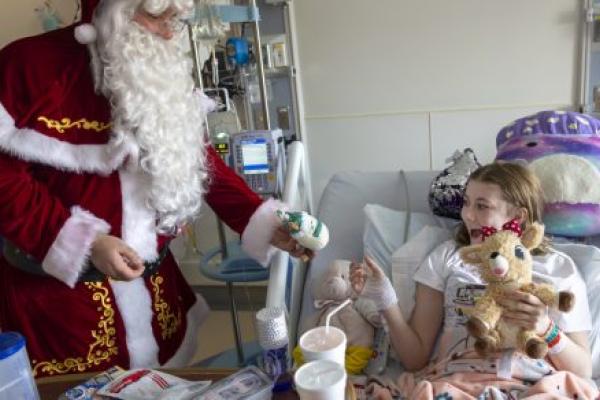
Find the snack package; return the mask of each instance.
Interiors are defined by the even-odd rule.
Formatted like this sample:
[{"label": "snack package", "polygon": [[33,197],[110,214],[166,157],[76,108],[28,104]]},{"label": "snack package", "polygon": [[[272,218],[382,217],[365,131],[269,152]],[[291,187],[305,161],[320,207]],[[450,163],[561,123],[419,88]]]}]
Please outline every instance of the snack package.
[{"label": "snack package", "polygon": [[179,378],[163,372],[149,369],[134,369],[123,373],[111,382],[97,391],[97,395],[103,396],[103,398],[127,400],[163,399],[176,400],[187,400],[202,392],[210,385],[210,381],[203,381],[193,382]]},{"label": "snack package", "polygon": [[191,398],[195,400],[265,400],[271,399],[272,394],[273,382],[268,376],[255,366],[249,366],[229,376],[214,383],[206,390],[196,397]]},{"label": "snack package", "polygon": [[117,367],[112,367],[106,371],[95,376],[86,381],[85,382],[70,389],[61,395],[57,400],[94,400],[101,399],[102,397],[95,395],[98,390],[109,383],[115,380],[120,375],[126,371],[121,368]]}]

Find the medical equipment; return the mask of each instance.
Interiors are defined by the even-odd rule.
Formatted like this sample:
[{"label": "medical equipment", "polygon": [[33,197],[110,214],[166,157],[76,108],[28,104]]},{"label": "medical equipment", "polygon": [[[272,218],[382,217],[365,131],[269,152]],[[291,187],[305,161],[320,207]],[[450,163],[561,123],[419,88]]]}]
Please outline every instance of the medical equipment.
[{"label": "medical equipment", "polygon": [[233,168],[247,183],[254,191],[260,194],[276,194],[280,191],[285,165],[285,154],[283,146],[283,141],[282,130],[268,130],[242,132],[232,136],[231,141],[231,148],[233,159]]},{"label": "medical equipment", "polygon": [[237,118],[237,114],[233,111],[212,112],[207,115],[208,129],[210,133],[210,141],[217,152],[226,163],[229,164],[230,156],[230,137],[240,131],[239,122]]},{"label": "medical equipment", "polygon": [[[256,4],[256,0],[249,0],[249,6],[217,5],[214,0],[197,2],[194,9],[194,13],[186,21],[191,42],[192,52],[195,66],[197,85],[203,87],[199,76],[202,69],[201,60],[201,50],[206,44],[213,45],[217,38],[224,36],[224,25],[233,22],[247,22],[252,24],[253,28],[256,58],[260,62],[256,63],[262,110],[262,121],[265,129],[270,129],[270,113],[267,101],[267,89],[264,70],[262,61],[263,57],[259,21],[259,10]],[[235,40],[230,43],[233,50],[231,61],[245,61],[242,40]]]},{"label": "medical equipment", "polygon": [[[207,47],[215,44],[217,38],[223,37],[225,23],[245,23],[244,27],[253,28],[251,33],[240,35],[252,41],[253,56],[248,50],[248,65],[240,65],[241,53],[237,54],[238,68],[232,71],[223,69],[227,63],[225,54],[218,59],[221,68],[217,87],[221,88],[226,85],[235,100],[242,100],[238,103],[242,125],[250,132],[235,132],[235,119],[221,111],[208,116],[208,124],[211,140],[225,161],[239,173],[254,190],[264,195],[274,194],[296,210],[311,210],[310,204],[311,196],[305,167],[303,143],[293,142],[284,150],[283,131],[271,131],[270,115],[274,112],[278,113],[279,128],[285,129],[285,143],[290,143],[290,139],[300,138],[300,108],[297,97],[297,71],[294,62],[292,39],[287,38],[288,48],[287,67],[269,71],[269,79],[276,81],[270,94],[263,64],[265,47],[261,42],[260,30],[264,27],[271,33],[283,31],[287,35],[292,26],[290,14],[293,5],[283,2],[266,6],[268,12],[260,18],[256,0],[248,0],[248,6],[222,5],[224,0],[196,0],[193,13],[187,20],[197,87],[204,90],[203,83],[216,82],[214,72],[209,77],[206,69],[218,69],[219,65],[204,62],[208,56]],[[286,298],[292,314],[298,314],[301,288],[288,286],[288,272],[294,276],[292,282],[303,282],[304,264],[296,265],[289,271],[290,259],[289,254],[277,251],[268,268],[269,278],[278,282],[267,294],[266,307],[286,306]],[[234,252],[219,228],[220,254],[223,260],[234,256]],[[230,351],[214,356],[206,365],[230,365]],[[244,280],[233,279],[228,268],[220,268],[219,272],[225,274],[230,282],[244,282]],[[248,273],[248,268],[244,265],[245,271],[239,271],[240,278],[254,277],[259,271]],[[294,340],[296,328],[295,321],[290,321],[290,338]],[[238,349],[238,363],[243,356],[236,341]],[[269,105],[268,94],[273,97],[273,104]],[[257,132],[266,134],[262,137],[256,137]],[[253,140],[247,136],[254,134]],[[261,132],[254,129],[266,129]],[[253,166],[252,157],[256,158]],[[285,166],[287,160],[287,172]]]}]

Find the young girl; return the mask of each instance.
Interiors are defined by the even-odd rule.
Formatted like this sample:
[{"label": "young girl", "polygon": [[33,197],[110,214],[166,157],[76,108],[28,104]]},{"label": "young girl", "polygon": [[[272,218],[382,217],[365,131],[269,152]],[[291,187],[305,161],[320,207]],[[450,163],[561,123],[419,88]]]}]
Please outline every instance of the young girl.
[{"label": "young girl", "polygon": [[[471,176],[465,191],[461,223],[454,240],[441,244],[422,262],[413,278],[416,283],[415,307],[408,321],[401,314],[393,287],[379,266],[366,256],[365,265],[354,266],[351,275],[352,283],[356,291],[373,300],[387,322],[392,345],[404,367],[410,371],[422,370],[417,374],[402,377],[391,389],[405,395],[417,392],[439,394],[456,390],[464,395],[480,396],[486,394],[486,386],[502,387],[508,393],[534,393],[538,388],[527,387],[524,382],[539,381],[542,376],[552,374],[553,370],[566,371],[569,376],[561,381],[578,382],[577,390],[585,397],[589,395],[597,396],[597,390],[586,381],[591,377],[591,359],[587,337],[591,324],[585,285],[572,260],[566,255],[550,248],[546,240],[534,251],[533,280],[551,283],[559,290],[568,290],[576,294],[575,308],[567,314],[550,310],[536,297],[520,291],[511,292],[503,305],[507,310],[502,316],[512,323],[536,331],[543,339],[553,322],[560,328],[561,346],[548,354],[546,360],[531,360],[521,355],[499,354],[496,360],[480,360],[472,349],[474,340],[466,331],[465,324],[467,320],[459,308],[474,304],[474,299],[484,288],[477,267],[463,263],[459,254],[460,247],[482,241],[482,227],[493,227],[500,230],[505,222],[516,219],[523,227],[541,219],[542,201],[540,185],[536,177],[526,168],[517,164],[495,163],[477,169]],[[423,369],[432,359],[436,360],[429,368]]]}]

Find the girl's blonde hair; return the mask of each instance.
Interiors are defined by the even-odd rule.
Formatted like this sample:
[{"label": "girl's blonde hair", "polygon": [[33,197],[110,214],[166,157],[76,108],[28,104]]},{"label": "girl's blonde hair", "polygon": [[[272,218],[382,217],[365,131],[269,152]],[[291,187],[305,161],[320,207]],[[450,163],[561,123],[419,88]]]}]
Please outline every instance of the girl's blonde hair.
[{"label": "girl's blonde hair", "polygon": [[[503,199],[514,206],[526,209],[527,213],[526,221],[522,226],[536,222],[542,223],[543,203],[543,192],[538,178],[526,167],[519,164],[497,161],[490,164],[480,167],[471,174],[467,183],[471,181],[497,185],[501,190]],[[459,246],[464,246],[470,244],[470,236],[464,223],[463,221],[456,230],[455,239]],[[549,241],[545,236],[543,242],[538,248],[534,249],[533,254],[544,254],[548,249]]]}]

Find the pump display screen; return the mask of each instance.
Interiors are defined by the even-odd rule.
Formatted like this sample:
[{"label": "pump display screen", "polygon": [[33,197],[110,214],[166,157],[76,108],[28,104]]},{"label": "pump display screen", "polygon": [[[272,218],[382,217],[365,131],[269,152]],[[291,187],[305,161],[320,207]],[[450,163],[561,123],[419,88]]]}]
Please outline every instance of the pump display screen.
[{"label": "pump display screen", "polygon": [[262,138],[258,138],[254,139],[241,141],[241,146],[243,165],[243,174],[265,174],[269,172],[268,147],[267,140]]}]

